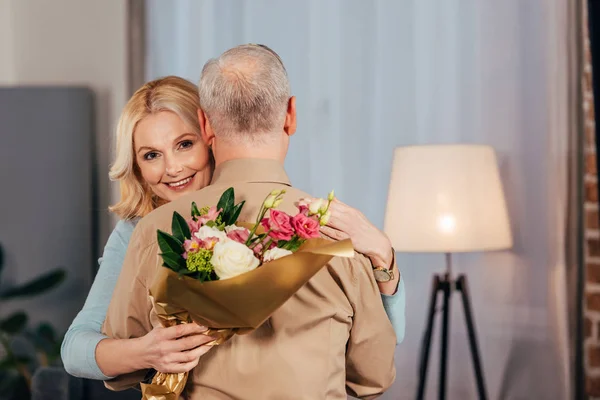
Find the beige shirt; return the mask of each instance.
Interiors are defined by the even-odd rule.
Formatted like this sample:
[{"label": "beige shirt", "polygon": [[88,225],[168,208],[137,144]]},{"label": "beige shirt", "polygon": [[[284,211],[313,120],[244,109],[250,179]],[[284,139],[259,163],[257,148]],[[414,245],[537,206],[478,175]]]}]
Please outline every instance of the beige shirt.
[{"label": "beige shirt", "polygon": [[[390,387],[395,378],[394,355],[396,340],[394,332],[384,310],[377,285],[373,277],[371,263],[357,252],[353,259],[334,258],[260,327],[248,335],[237,335],[222,345],[212,349],[200,359],[199,365],[193,370],[190,385],[191,399],[347,399],[346,393],[361,398],[375,398]],[[229,187],[235,187],[236,202],[247,200],[239,220],[254,221],[264,198],[274,189],[285,188],[287,192],[279,208],[293,215],[298,212],[294,202],[309,195],[291,187],[283,167],[276,161],[257,159],[239,159],[223,163],[216,168],[211,185],[159,208],[141,220],[132,235],[123,266],[108,311],[104,327],[105,334],[114,338],[131,338],[144,336],[157,324],[148,295],[148,289],[158,268],[162,268],[156,237],[157,228],[169,232],[173,211],[189,217],[191,202],[195,201],[199,207],[216,205],[221,193]],[[105,383],[109,388],[118,390],[137,385],[149,371],[139,372],[120,376]]]}]

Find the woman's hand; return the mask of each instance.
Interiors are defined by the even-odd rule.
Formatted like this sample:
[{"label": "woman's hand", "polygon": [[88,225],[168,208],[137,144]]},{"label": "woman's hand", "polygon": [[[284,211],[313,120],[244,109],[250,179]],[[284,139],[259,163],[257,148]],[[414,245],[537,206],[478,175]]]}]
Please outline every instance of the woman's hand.
[{"label": "woman's hand", "polygon": [[[329,208],[331,216],[326,226],[321,227],[321,232],[327,236],[335,240],[341,240],[350,238],[356,251],[363,254],[369,258],[375,267],[380,267],[389,268],[392,262],[393,258],[391,243],[388,237],[368,220],[360,211],[345,204],[337,199],[334,199],[331,203]],[[316,199],[312,198],[300,200],[309,202]]]},{"label": "woman's hand", "polygon": [[[320,230],[323,234],[335,240],[341,240],[350,238],[356,251],[363,254],[370,259],[373,267],[381,267],[389,269],[393,268],[394,255],[390,240],[387,235],[374,226],[359,210],[349,206],[334,198],[330,205],[329,210],[331,214],[330,218],[326,226],[322,226]],[[396,267],[394,269],[394,278],[387,282],[377,282],[381,294],[392,295],[396,292],[399,282],[399,274]],[[301,202],[310,203],[314,198],[302,199]]]},{"label": "woman's hand", "polygon": [[213,346],[205,344],[211,342],[214,338],[203,334],[207,329],[194,323],[189,323],[166,328],[157,327],[143,337],[130,339],[115,339],[109,338],[101,340],[98,344],[95,351],[96,362],[103,373],[108,376],[117,376],[137,371],[151,368],[164,373],[175,373],[188,372],[198,364],[200,357],[210,350]]},{"label": "woman's hand", "polygon": [[214,338],[203,334],[207,329],[194,323],[187,323],[166,328],[162,327],[157,327],[140,339],[142,348],[145,355],[145,362],[148,368],[152,368],[160,372],[167,373],[180,373],[189,371],[198,365],[200,357],[209,351],[213,346],[205,344],[214,340]]}]

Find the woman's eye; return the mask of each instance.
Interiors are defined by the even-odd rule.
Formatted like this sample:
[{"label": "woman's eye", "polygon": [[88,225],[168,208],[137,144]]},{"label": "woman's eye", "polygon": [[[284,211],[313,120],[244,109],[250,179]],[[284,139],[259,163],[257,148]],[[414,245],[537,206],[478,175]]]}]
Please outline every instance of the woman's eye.
[{"label": "woman's eye", "polygon": [[185,140],[180,143],[180,148],[185,149],[193,146],[193,142],[190,140]]},{"label": "woman's eye", "polygon": [[159,156],[157,152],[149,152],[145,154],[143,158],[145,159],[143,160],[152,160]]}]

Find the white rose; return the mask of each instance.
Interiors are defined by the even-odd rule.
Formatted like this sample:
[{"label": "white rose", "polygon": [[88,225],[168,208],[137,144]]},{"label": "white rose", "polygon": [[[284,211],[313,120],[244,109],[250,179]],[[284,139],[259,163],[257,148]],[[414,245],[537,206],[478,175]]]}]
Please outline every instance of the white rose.
[{"label": "white rose", "polygon": [[223,241],[226,237],[226,233],[225,232],[213,227],[211,227],[204,225],[194,234],[195,237],[199,239],[204,240],[209,237],[216,237],[219,241]]},{"label": "white rose", "polygon": [[278,248],[279,247],[275,247],[265,252],[263,257],[263,261],[266,262],[278,259],[279,258],[292,254],[290,250]]},{"label": "white rose", "polygon": [[221,241],[215,245],[211,262],[214,267],[215,272],[220,279],[228,279],[257,268],[260,262],[254,255],[253,251],[246,246],[233,240]]},{"label": "white rose", "polygon": [[309,204],[309,208],[310,214],[318,214],[321,208],[325,206],[326,206],[326,204],[323,200],[319,198],[320,199],[316,199]]}]

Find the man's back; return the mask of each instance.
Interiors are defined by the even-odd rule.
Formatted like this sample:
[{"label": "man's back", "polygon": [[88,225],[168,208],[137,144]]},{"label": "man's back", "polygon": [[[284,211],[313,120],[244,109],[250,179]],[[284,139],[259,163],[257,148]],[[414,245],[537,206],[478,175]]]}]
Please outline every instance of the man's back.
[{"label": "man's back", "polygon": [[[373,278],[370,263],[358,253],[353,259],[334,258],[260,327],[248,335],[238,335],[204,355],[192,374],[189,387],[192,399],[346,399],[346,388],[351,395],[367,398],[380,394],[390,386],[395,376],[393,361],[395,335],[382,306],[378,288]],[[156,235],[156,229],[169,231],[173,211],[189,216],[191,201],[195,201],[199,207],[215,205],[223,191],[234,186],[237,202],[247,200],[239,220],[254,222],[263,200],[274,189],[286,188],[285,200],[278,208],[293,215],[298,211],[294,204],[306,194],[290,186],[282,166],[273,160],[241,159],[223,163],[217,169],[211,186],[159,208],[142,220],[134,233],[107,317],[106,328],[108,334],[117,337],[136,337],[147,333],[155,323],[146,294],[160,265]]]}]

